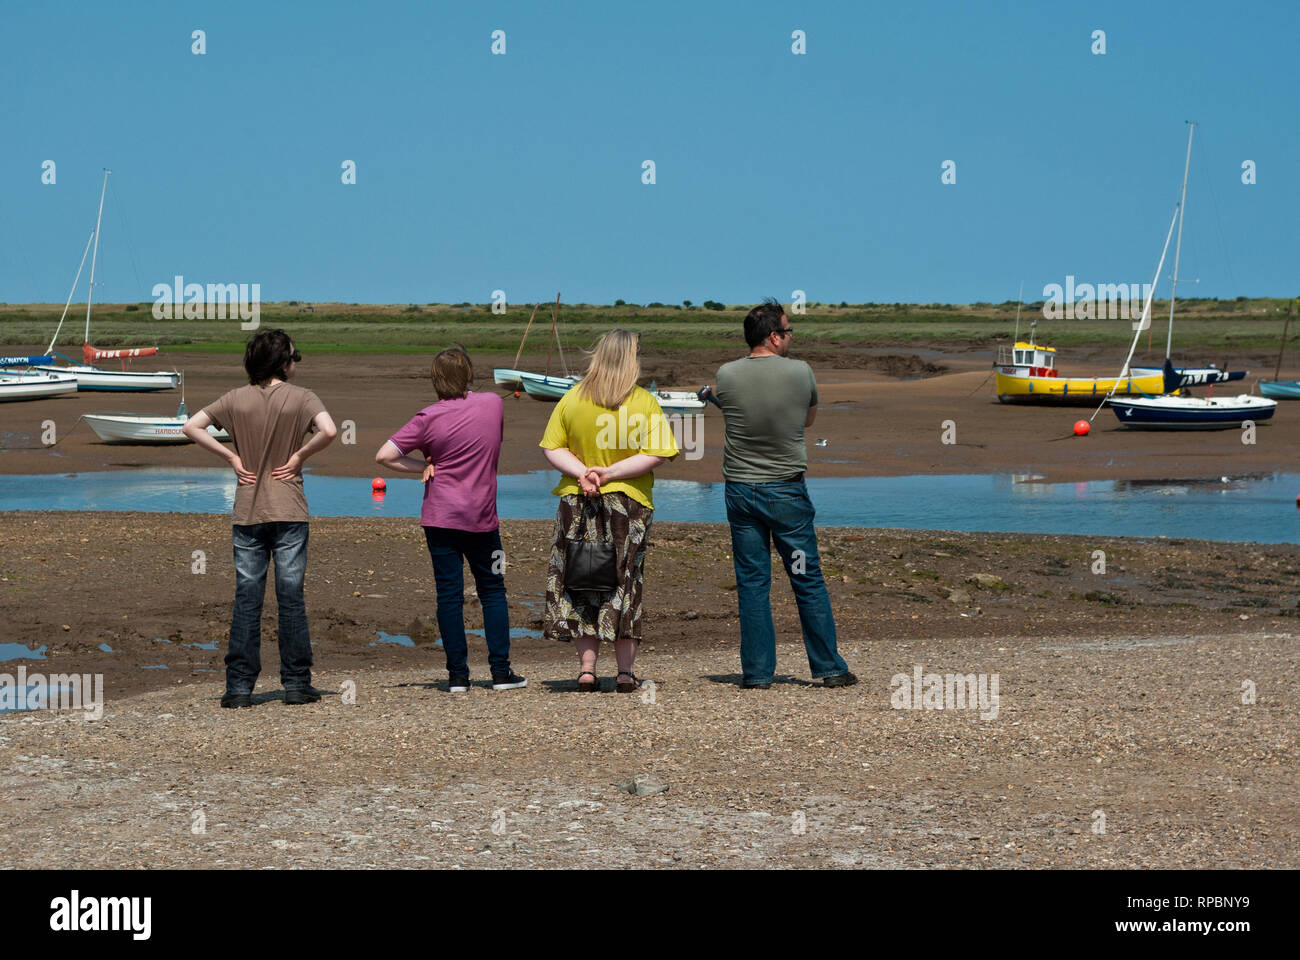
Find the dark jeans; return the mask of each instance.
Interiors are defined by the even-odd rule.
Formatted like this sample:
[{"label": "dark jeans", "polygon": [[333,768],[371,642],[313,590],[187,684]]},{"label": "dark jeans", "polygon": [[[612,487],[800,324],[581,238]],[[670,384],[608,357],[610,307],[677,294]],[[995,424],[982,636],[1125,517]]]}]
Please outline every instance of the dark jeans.
[{"label": "dark jeans", "polygon": [[467,645],[463,614],[464,584],[462,558],[469,563],[482,609],[491,673],[495,677],[511,673],[509,654],[510,650],[509,619],[504,578],[504,555],[498,530],[475,532],[436,527],[423,527],[434,571],[437,594],[437,619],[450,675],[468,675]]},{"label": "dark jeans", "polygon": [[310,686],[312,657],[303,592],[307,556],[308,522],[269,522],[252,525],[232,525],[236,587],[226,662],[227,672],[226,688],[228,693],[251,694],[260,672],[261,620],[268,564],[272,554],[275,560],[275,586],[278,605],[278,636],[281,665],[281,681],[284,689],[303,689]]},{"label": "dark jeans", "polygon": [[770,604],[771,565],[769,540],[775,544],[793,589],[812,678],[817,679],[846,673],[848,668],[838,654],[836,631],[828,593],[820,567],[814,520],[815,512],[803,481],[750,484],[728,481],[725,486],[725,499],[731,532],[740,621],[742,674],[745,682],[769,682],[776,668],[775,633]]}]

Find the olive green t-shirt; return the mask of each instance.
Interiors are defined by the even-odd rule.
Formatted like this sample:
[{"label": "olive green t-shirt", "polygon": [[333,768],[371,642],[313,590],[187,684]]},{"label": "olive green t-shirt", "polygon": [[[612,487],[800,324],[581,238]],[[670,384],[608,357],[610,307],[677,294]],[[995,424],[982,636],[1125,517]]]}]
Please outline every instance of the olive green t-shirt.
[{"label": "olive green t-shirt", "polygon": [[301,474],[287,481],[274,479],[270,474],[300,448],[316,416],[326,408],[314,392],[282,381],[267,385],[247,385],[230,391],[203,409],[215,425],[229,432],[236,451],[245,469],[257,475],[256,485],[237,485],[232,520],[234,525],[248,525],[269,522],[306,522],[309,518]]},{"label": "olive green t-shirt", "polygon": [[725,420],[723,471],[725,480],[747,483],[759,483],[780,480],[805,471],[807,464],[804,427],[809,408],[818,403],[816,382],[811,368],[806,362],[776,355],[742,358],[722,365],[717,372],[715,395],[721,405]]}]

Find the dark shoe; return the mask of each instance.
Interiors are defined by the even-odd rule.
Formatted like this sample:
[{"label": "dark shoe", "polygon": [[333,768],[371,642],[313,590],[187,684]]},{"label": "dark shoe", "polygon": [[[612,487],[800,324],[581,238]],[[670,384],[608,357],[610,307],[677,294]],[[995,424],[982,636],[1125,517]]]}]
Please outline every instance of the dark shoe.
[{"label": "dark shoe", "polygon": [[[578,678],[578,692],[599,692],[601,688],[599,679],[593,671],[583,671]],[[586,682],[581,678],[589,675],[592,679]]]},{"label": "dark shoe", "polygon": [[284,701],[286,705],[299,705],[318,702],[321,700],[321,693],[313,687],[309,686],[304,688],[284,689]]},{"label": "dark shoe", "polygon": [[742,689],[770,689],[772,684],[771,681],[743,681],[741,685]]},{"label": "dark shoe", "polygon": [[222,708],[240,708],[252,706],[251,694],[226,693],[222,696],[220,704]]},{"label": "dark shoe", "polygon": [[845,673],[828,677],[823,680],[823,687],[844,687],[853,685],[858,682],[858,678],[850,672]]},{"label": "dark shoe", "polygon": [[470,688],[470,678],[468,674],[449,674],[449,692],[468,692]]},{"label": "dark shoe", "polygon": [[502,675],[494,675],[492,681],[492,689],[496,691],[515,689],[526,687],[527,681],[524,677],[517,675],[512,671]]},{"label": "dark shoe", "polygon": [[[625,693],[635,692],[641,685],[641,681],[634,674],[629,671],[619,671],[616,680],[616,692]],[[623,681],[621,677],[632,677],[631,682]]]}]

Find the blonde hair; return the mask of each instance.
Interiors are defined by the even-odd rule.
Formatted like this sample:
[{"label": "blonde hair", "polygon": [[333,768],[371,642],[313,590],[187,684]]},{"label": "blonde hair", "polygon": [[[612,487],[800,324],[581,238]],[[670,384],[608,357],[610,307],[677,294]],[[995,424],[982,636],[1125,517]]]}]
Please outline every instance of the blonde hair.
[{"label": "blonde hair", "polygon": [[616,409],[622,405],[635,387],[641,371],[639,357],[639,334],[615,327],[600,338],[591,352],[587,374],[578,386],[583,398],[608,409]]}]

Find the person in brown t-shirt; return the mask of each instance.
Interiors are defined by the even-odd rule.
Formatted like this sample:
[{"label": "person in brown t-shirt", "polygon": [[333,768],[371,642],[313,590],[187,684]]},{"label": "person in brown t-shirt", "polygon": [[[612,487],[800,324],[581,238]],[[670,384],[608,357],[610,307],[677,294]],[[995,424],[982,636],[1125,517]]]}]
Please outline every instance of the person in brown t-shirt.
[{"label": "person in brown t-shirt", "polygon": [[[282,682],[286,704],[318,702],[321,696],[311,685],[312,655],[303,593],[309,518],[301,471],[304,461],[333,442],[338,430],[316,393],[289,383],[301,358],[285,331],[271,330],[258,333],[247,346],[244,362],[250,384],[230,391],[191,417],[182,428],[186,436],[229,463],[238,479],[232,519],[236,587],[226,664],[226,691],[220,703],[224,707],[252,706],[251,697],[260,669],[260,627],[269,558],[274,554]],[[207,432],[209,424],[229,432],[234,450],[224,447]]]}]

